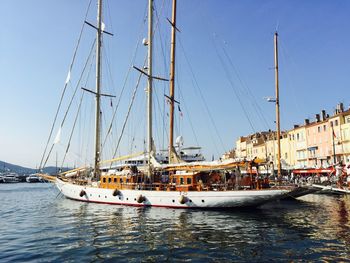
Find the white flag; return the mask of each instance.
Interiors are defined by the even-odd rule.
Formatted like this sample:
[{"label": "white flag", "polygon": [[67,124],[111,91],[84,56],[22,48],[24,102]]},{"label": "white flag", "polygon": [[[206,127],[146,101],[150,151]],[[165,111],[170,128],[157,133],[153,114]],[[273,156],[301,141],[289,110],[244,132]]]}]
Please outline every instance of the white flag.
[{"label": "white flag", "polygon": [[66,85],[70,80],[71,76],[71,72],[70,69],[67,75],[67,77],[65,83]]},{"label": "white flag", "polygon": [[61,133],[62,127],[60,127],[57,133],[55,138],[54,143],[55,144],[59,143],[61,139]]},{"label": "white flag", "polygon": [[105,29],[105,25],[102,21],[101,23],[101,30],[104,31]]}]

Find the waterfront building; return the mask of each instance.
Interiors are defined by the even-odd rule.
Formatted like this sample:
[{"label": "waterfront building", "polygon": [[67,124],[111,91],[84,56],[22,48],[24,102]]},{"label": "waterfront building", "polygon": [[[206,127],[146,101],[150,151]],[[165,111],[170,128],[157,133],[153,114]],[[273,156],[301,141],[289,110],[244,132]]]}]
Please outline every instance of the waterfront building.
[{"label": "waterfront building", "polygon": [[289,133],[291,140],[290,146],[292,149],[294,156],[294,162],[289,165],[296,167],[294,168],[302,168],[307,167],[307,145],[306,130],[306,126],[304,126],[294,125],[294,127]]},{"label": "waterfront building", "polygon": [[[290,132],[286,131],[281,133],[281,158],[282,168],[285,169],[291,169],[295,164],[295,158],[294,149],[293,147],[294,143],[291,139],[291,135]],[[277,143],[276,146],[277,148]]]},{"label": "waterfront building", "polygon": [[[345,163],[350,163],[350,109],[344,111],[344,106],[340,102],[332,116],[327,115],[325,110],[322,110],[320,114],[315,114],[315,120],[305,119],[303,125],[294,125],[293,129],[281,132],[281,161],[283,169],[304,168],[316,168],[327,167],[341,161]],[[236,142],[236,157],[251,159],[256,158],[265,159],[272,165],[277,163],[277,141],[276,132],[270,130],[252,134],[247,136],[241,136]]]},{"label": "waterfront building", "polygon": [[319,168],[324,167],[328,167],[332,163],[330,159],[330,134],[331,134],[329,121],[328,116],[324,110],[322,110],[321,115],[316,113],[315,117],[315,121],[310,123],[308,119],[305,120],[306,133],[307,143],[307,157],[308,155],[307,162],[307,167]]},{"label": "waterfront building", "polygon": [[239,140],[236,140],[236,148],[235,150],[237,159],[238,158],[245,158],[247,157],[246,148],[246,143],[247,137],[242,136],[237,139]]},{"label": "waterfront building", "polygon": [[329,118],[329,124],[333,133],[330,136],[332,144],[332,155],[336,162],[342,161],[346,163],[350,163],[350,109],[344,111],[343,104],[341,103],[336,106],[335,115]]},{"label": "waterfront building", "polygon": [[344,160],[347,164],[350,164],[350,113],[348,110],[346,114],[344,114],[344,122],[341,126],[342,145]]}]

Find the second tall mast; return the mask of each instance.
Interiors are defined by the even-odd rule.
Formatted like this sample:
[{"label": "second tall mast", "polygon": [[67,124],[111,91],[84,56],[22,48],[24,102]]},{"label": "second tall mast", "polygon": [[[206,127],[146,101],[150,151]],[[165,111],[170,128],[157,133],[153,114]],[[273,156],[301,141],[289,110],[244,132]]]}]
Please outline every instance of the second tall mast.
[{"label": "second tall mast", "polygon": [[148,134],[148,140],[147,138],[148,145],[148,174],[148,178],[151,178],[152,173],[151,160],[151,155],[153,152],[153,146],[152,123],[152,73],[153,75],[152,68],[153,45],[153,0],[149,0],[148,13],[148,85],[147,90],[148,94],[147,105],[147,112]]},{"label": "second tall mast", "polygon": [[102,0],[98,0],[98,4],[97,25],[97,35],[96,58],[96,101],[95,124],[95,147],[94,170],[94,176],[98,181],[100,176],[100,171],[99,167],[101,151],[100,140],[100,128],[101,124],[100,117],[100,98],[101,76],[101,53],[102,35],[102,31],[101,27],[102,23]]},{"label": "second tall mast", "polygon": [[174,117],[175,83],[175,58],[176,36],[176,0],[173,0],[172,13],[172,19],[171,23],[172,27],[171,34],[171,52],[170,63],[171,61],[170,68],[170,91],[169,95],[170,99],[170,108],[169,141],[169,150],[168,157],[169,163],[173,163],[174,153],[175,155],[173,143],[174,143],[174,137],[173,133],[174,127]]}]

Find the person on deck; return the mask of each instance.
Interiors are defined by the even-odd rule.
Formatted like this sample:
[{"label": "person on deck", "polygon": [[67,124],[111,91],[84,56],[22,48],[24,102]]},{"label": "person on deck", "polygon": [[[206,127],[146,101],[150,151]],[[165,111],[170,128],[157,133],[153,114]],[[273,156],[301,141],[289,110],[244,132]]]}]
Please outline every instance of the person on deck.
[{"label": "person on deck", "polygon": [[350,165],[349,163],[346,167],[347,182],[348,188],[350,188]]},{"label": "person on deck", "polygon": [[343,166],[341,162],[339,162],[336,166],[335,168],[336,172],[335,177],[337,184],[339,188],[342,188],[343,184],[342,178],[343,170]]}]

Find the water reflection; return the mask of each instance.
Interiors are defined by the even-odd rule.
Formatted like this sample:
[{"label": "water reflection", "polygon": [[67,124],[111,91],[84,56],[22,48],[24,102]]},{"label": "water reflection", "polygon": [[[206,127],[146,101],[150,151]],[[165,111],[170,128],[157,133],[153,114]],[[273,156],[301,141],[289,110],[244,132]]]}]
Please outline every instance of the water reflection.
[{"label": "water reflection", "polygon": [[68,261],[79,258],[85,261],[149,261],[153,262],[164,261],[181,261],[191,259],[198,262],[207,261],[294,261],[304,260],[309,261],[319,260],[328,261],[347,261],[350,244],[350,201],[348,197],[340,197],[313,195],[305,197],[301,200],[284,201],[268,204],[259,209],[223,211],[182,210],[158,208],[138,208],[82,203],[62,198],[55,198],[58,192],[44,186],[35,187],[23,186],[17,189],[13,186],[5,191],[0,190],[0,198],[7,201],[1,204],[1,213],[4,220],[0,227],[0,243],[7,245],[0,247],[0,261]]}]

